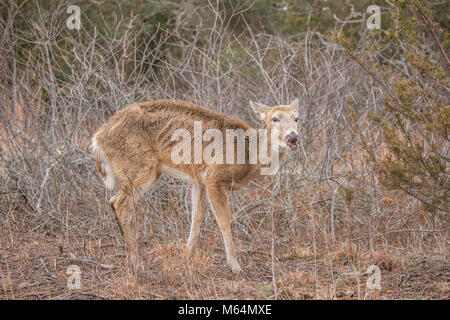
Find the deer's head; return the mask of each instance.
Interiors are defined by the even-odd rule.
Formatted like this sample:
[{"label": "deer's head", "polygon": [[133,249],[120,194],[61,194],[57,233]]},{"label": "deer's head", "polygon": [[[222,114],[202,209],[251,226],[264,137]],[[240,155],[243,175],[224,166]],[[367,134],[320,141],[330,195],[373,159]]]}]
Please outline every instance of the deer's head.
[{"label": "deer's head", "polygon": [[276,129],[278,132],[278,141],[271,141],[272,144],[276,143],[280,149],[290,148],[292,150],[296,150],[299,137],[298,136],[299,107],[298,99],[296,99],[289,105],[280,105],[272,107],[269,107],[262,104],[250,101],[250,105],[259,118],[264,121],[269,132]]}]

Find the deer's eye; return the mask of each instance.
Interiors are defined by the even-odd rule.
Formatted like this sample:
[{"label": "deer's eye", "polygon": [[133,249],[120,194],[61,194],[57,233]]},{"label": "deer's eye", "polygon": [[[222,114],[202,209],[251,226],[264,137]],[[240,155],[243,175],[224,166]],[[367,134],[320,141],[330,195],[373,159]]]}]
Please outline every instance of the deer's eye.
[{"label": "deer's eye", "polygon": [[276,117],[273,117],[272,120],[274,122],[276,122],[280,120]]},{"label": "deer's eye", "polygon": [[299,122],[300,119],[297,117],[293,120],[296,122]]}]

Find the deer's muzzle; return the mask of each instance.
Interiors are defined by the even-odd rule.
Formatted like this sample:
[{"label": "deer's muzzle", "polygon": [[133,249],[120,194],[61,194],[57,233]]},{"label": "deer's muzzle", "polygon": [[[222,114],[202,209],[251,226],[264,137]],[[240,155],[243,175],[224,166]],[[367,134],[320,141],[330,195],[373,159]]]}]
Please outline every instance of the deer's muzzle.
[{"label": "deer's muzzle", "polygon": [[286,136],[286,142],[290,149],[292,150],[296,150],[297,148],[298,136],[297,134],[293,132]]}]

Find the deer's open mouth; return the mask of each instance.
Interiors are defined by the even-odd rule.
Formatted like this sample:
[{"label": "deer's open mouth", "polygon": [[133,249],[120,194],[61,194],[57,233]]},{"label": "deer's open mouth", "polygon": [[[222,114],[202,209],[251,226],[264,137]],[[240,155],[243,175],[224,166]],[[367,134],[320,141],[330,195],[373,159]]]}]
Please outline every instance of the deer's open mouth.
[{"label": "deer's open mouth", "polygon": [[297,149],[297,142],[291,142],[287,141],[287,144],[292,151],[293,149],[293,151]]},{"label": "deer's open mouth", "polygon": [[287,145],[291,150],[295,150],[297,149],[298,135],[296,133],[292,132],[286,136],[285,140],[287,144]]},{"label": "deer's open mouth", "polygon": [[297,149],[297,139],[295,138],[296,139],[291,139],[287,138],[286,141],[287,146],[293,151]]}]

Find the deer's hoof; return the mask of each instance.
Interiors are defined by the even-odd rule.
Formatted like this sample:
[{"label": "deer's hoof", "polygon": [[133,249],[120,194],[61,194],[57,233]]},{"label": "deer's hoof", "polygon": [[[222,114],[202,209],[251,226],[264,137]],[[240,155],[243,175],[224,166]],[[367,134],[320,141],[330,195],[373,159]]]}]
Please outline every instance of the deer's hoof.
[{"label": "deer's hoof", "polygon": [[234,262],[230,263],[229,264],[233,273],[238,274],[240,274],[242,271],[242,269],[239,264],[240,263]]}]

